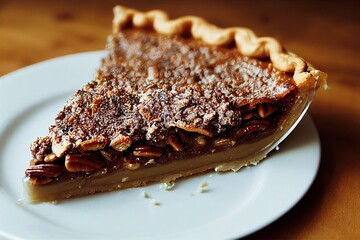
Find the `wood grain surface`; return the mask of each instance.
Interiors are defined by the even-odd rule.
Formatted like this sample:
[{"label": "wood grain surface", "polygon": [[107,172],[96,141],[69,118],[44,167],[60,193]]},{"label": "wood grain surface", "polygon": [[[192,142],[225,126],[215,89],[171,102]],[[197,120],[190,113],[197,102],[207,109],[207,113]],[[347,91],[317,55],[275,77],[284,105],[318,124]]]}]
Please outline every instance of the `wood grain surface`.
[{"label": "wood grain surface", "polygon": [[0,76],[28,65],[48,59],[73,53],[103,49],[107,35],[111,32],[112,7],[119,3],[143,10],[158,8],[168,11],[172,17],[187,15],[199,15],[220,26],[245,26],[251,28],[260,36],[272,36],[278,38],[286,48],[296,53],[320,69],[328,73],[329,91],[320,90],[317,95],[310,109],[310,114],[317,126],[321,138],[322,152],[320,171],[310,190],[298,204],[283,217],[261,230],[245,238],[248,239],[360,239],[360,53],[359,49],[360,39],[360,6],[359,1],[236,1],[153,0],[135,1],[53,1],[49,0],[17,1],[0,0]]}]

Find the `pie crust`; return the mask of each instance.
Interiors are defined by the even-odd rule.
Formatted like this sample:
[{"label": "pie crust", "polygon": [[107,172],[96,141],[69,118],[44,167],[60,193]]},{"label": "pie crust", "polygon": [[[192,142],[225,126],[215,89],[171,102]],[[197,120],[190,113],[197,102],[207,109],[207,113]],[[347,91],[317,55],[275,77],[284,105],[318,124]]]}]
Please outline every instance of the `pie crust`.
[{"label": "pie crust", "polygon": [[[259,38],[249,29],[236,27],[223,29],[215,26],[198,17],[189,16],[170,20],[164,11],[154,10],[145,13],[117,5],[114,9],[113,34],[108,41],[109,55],[105,57],[95,79],[80,90],[69,100],[57,117],[48,136],[36,140],[31,147],[33,157],[24,182],[27,198],[31,202],[53,201],[100,192],[142,186],[152,182],[172,182],[179,178],[211,170],[220,171],[237,171],[244,166],[255,165],[282,141],[297,124],[307,109],[319,86],[326,86],[326,74],[316,69],[302,59],[284,49],[277,40],[267,37]],[[189,85],[183,80],[195,71],[185,63],[172,63],[171,50],[181,51],[186,48],[195,49],[184,51],[179,60],[190,59],[189,66],[197,65],[192,56],[200,56],[205,62],[212,58],[217,59],[215,68],[225,59],[223,68],[230,71],[230,80],[215,80],[228,82],[223,86],[233,94],[219,106],[215,104],[208,122],[203,119],[189,117],[196,113],[201,114],[206,105],[206,101],[215,100],[223,93],[221,89],[215,91],[216,83],[194,77]],[[242,78],[245,88],[236,86],[231,78],[236,73],[238,64],[243,64],[245,71],[257,74],[260,85]],[[155,68],[147,67],[148,78],[143,82],[143,66],[151,62],[152,50],[163,57],[155,64],[164,64],[157,73],[159,80],[153,79]],[[187,106],[191,109],[179,115],[180,110],[175,107],[183,100],[180,96],[189,89],[200,96]],[[209,87],[217,97],[204,100]],[[167,71],[174,67],[189,67],[183,71]],[[227,56],[236,63],[226,65]],[[204,51],[211,55],[203,58],[199,52]],[[253,91],[247,99],[246,87]],[[218,110],[226,105],[228,111]],[[220,72],[217,76],[229,76]],[[156,93],[161,97],[156,100]],[[158,108],[161,113],[154,113]]]},{"label": "pie crust", "polygon": [[257,37],[252,30],[240,27],[220,28],[209,23],[200,17],[192,16],[186,16],[170,20],[166,12],[159,10],[155,10],[144,13],[139,11],[121,6],[114,7],[113,34],[116,34],[130,25],[137,28],[152,28],[157,32],[161,34],[172,35],[183,35],[190,34],[194,39],[199,39],[205,43],[211,45],[220,46],[229,45],[235,42],[237,48],[241,55],[256,58],[264,58],[269,57],[271,61],[278,70],[285,72],[293,73],[293,77],[297,85],[300,87],[312,88],[326,85],[326,74],[316,69],[302,59],[290,52],[286,51],[280,43],[276,39],[269,37]]}]

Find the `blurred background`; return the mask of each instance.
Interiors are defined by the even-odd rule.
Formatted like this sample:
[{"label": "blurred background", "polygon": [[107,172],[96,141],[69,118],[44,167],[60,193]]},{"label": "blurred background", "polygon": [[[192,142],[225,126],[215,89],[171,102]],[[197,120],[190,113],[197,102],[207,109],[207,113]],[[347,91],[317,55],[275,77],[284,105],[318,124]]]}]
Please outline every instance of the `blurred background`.
[{"label": "blurred background", "polygon": [[112,9],[117,3],[142,10],[160,9],[165,10],[173,17],[185,15],[198,15],[219,26],[243,26],[253,29],[258,36],[272,36],[280,40],[286,48],[304,58],[319,69],[328,73],[329,90],[325,91],[320,89],[310,109],[310,114],[318,128],[322,146],[322,156],[319,174],[310,190],[300,202],[287,214],[267,227],[247,237],[247,239],[360,239],[360,82],[360,1],[300,1],[262,0],[241,1],[187,0],[177,1],[173,0],[111,1],[67,0],[63,1],[45,0],[20,1],[14,0],[0,0],[0,76],[29,65],[48,59],[73,53],[103,49],[107,35],[111,33]]}]

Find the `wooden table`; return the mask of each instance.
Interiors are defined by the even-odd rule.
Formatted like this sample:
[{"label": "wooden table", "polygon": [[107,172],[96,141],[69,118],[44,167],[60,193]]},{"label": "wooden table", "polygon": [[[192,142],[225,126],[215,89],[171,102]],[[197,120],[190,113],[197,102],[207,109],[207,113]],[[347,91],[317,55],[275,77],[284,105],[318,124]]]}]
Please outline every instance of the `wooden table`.
[{"label": "wooden table", "polygon": [[[125,5],[145,10],[155,8],[165,9],[174,17],[187,14],[200,15],[221,26],[243,26],[250,27],[260,36],[270,35],[276,37],[290,50],[297,53],[320,69],[328,73],[328,82],[331,88],[326,91],[320,90],[310,109],[310,114],[316,124],[321,137],[322,153],[320,170],[312,187],[302,200],[290,211],[278,220],[265,228],[247,237],[247,239],[360,239],[360,72],[360,53],[359,49],[360,39],[360,4],[355,1],[247,1],[196,1],[192,0],[172,1],[143,0],[145,1],[120,1]],[[0,76],[28,65],[58,56],[79,52],[103,49],[106,37],[111,31],[112,8],[118,1],[34,1],[8,1],[0,0]]]}]

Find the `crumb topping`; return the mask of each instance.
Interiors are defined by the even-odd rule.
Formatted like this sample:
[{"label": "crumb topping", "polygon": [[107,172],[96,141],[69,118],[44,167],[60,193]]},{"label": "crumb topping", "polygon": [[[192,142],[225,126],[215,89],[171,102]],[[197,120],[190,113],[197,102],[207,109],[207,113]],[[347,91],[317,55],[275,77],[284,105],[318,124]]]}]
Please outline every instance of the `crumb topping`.
[{"label": "crumb topping", "polygon": [[71,97],[55,119],[55,124],[50,127],[50,135],[42,140],[36,140],[31,149],[34,156],[41,154],[49,148],[49,136],[59,143],[65,136],[75,147],[75,142],[79,140],[86,140],[101,136],[112,140],[118,133],[129,137],[134,141],[144,139],[155,143],[164,140],[169,130],[175,127],[201,129],[212,134],[218,134],[230,128],[241,124],[241,108],[247,105],[255,105],[260,102],[270,102],[279,99],[295,88],[295,84],[291,75],[276,70],[269,61],[250,58],[241,56],[236,49],[232,48],[209,46],[195,39],[176,36],[167,36],[144,30],[128,29],[108,38],[108,46],[109,54],[104,60],[94,80],[78,91]]}]

